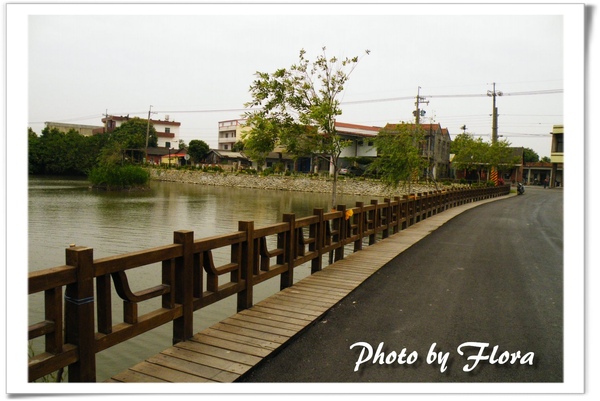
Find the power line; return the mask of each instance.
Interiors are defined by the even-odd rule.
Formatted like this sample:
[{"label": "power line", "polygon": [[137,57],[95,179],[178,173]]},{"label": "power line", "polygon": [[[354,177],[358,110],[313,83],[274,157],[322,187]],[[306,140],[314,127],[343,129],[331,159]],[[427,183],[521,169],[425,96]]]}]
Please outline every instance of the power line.
[{"label": "power line", "polygon": [[197,110],[160,110],[156,112],[165,113],[210,113],[233,112],[243,112],[253,110],[258,110],[258,108],[245,108],[241,109],[219,109]]},{"label": "power line", "polygon": [[[181,110],[158,110],[157,113],[179,113],[183,114],[194,113],[221,113],[244,112],[258,109],[256,108],[231,108],[229,109],[203,109]],[[374,103],[399,101],[406,100],[412,100],[415,96],[404,96],[400,97],[396,97],[340,102],[345,105]],[[563,89],[551,89],[547,90],[542,90],[530,91],[507,93],[503,93],[503,96],[516,96],[539,95],[545,95],[550,94],[563,93]],[[445,94],[441,95],[428,95],[427,98],[458,98],[483,97],[489,96],[486,94]],[[102,115],[94,114],[96,115],[65,119],[58,120],[64,122],[85,120],[98,117]],[[139,111],[137,112],[129,112],[130,115],[145,115],[147,111]],[[40,124],[45,122],[30,122],[28,124]],[[113,113],[116,115],[125,113]]]},{"label": "power line", "polygon": [[[406,100],[410,100],[414,98],[414,96],[404,96],[402,97],[397,97],[377,99],[362,100],[343,102],[340,104],[358,104],[371,103],[393,101]],[[507,93],[503,93],[503,96],[511,96],[534,95],[542,95],[559,93],[563,93],[563,89],[551,89],[547,90],[543,90],[520,92]],[[487,97],[487,94],[446,94],[444,95],[427,95],[426,98],[457,98],[480,97]]]}]

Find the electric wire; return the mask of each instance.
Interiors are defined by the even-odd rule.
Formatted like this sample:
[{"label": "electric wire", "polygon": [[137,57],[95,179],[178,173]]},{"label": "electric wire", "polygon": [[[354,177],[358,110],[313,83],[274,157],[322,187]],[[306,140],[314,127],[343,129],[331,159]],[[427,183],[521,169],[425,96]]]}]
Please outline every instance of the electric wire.
[{"label": "electric wire", "polygon": [[[181,110],[155,110],[156,113],[177,113],[181,114],[196,113],[222,113],[245,112],[259,109],[257,108],[231,108],[227,109],[203,109]],[[396,97],[350,101],[341,102],[342,105],[364,104],[408,100],[414,99],[414,96],[403,96],[401,97]],[[546,90],[542,90],[518,92],[507,93],[503,93],[502,96],[516,96],[539,95],[545,95],[550,94],[563,93],[563,89],[550,89]],[[424,95],[421,97],[430,98],[457,98],[480,97],[488,97],[488,94],[443,94],[439,95]],[[90,119],[99,116],[97,115],[76,118],[62,119],[61,122],[78,121]],[[147,111],[139,111],[126,113],[130,115],[146,115]],[[44,122],[29,122],[29,124],[40,124]],[[115,116],[120,113],[114,113]]]}]

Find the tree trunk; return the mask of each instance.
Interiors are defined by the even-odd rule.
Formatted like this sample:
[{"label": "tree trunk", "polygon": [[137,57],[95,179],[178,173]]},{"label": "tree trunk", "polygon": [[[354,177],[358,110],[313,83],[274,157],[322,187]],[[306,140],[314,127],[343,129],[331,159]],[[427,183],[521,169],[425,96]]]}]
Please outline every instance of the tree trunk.
[{"label": "tree trunk", "polygon": [[333,181],[332,186],[331,208],[331,210],[335,209],[336,208],[337,198],[337,180],[338,174],[337,169],[334,169]]},{"label": "tree trunk", "polygon": [[337,169],[339,157],[340,156],[336,157],[332,156],[330,156],[330,171],[333,171],[332,197],[332,201],[331,208],[332,210],[336,208],[337,204],[337,187],[338,171],[338,167]]}]

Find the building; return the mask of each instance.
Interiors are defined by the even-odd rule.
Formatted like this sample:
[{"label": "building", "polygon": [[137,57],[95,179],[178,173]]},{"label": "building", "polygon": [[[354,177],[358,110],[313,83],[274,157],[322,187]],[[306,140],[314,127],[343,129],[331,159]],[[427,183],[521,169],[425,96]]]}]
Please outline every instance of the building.
[{"label": "building", "polygon": [[[447,128],[443,128],[439,123],[434,124],[419,124],[424,133],[424,140],[420,146],[421,156],[428,161],[428,165],[421,174],[425,177],[429,177],[435,179],[448,178],[450,175],[450,154],[451,140],[449,132]],[[387,124],[384,129],[391,132],[395,131],[398,124]],[[414,129],[415,124],[407,124]]]},{"label": "building", "polygon": [[341,153],[340,158],[344,159],[348,158],[367,157],[377,157],[377,151],[374,140],[382,127],[367,126],[337,122],[335,124],[337,134],[345,140],[350,140],[350,145],[343,148]]},{"label": "building", "polygon": [[45,126],[50,129],[56,128],[61,132],[66,133],[73,130],[81,135],[86,136],[90,136],[94,134],[96,129],[97,130],[103,127],[90,125],[72,124],[56,122],[44,122]]},{"label": "building", "polygon": [[164,165],[168,165],[169,167],[182,166],[188,165],[189,161],[189,157],[187,154],[187,149],[173,149],[167,148],[167,153],[162,155],[160,159],[160,163]]},{"label": "building", "polygon": [[[528,185],[543,185],[544,180],[548,179],[550,183],[550,179],[552,172],[552,166],[553,166],[551,162],[543,162],[540,161],[536,162],[526,162],[524,166],[523,177],[523,182]],[[560,171],[562,172],[562,168]]]},{"label": "building", "polygon": [[422,153],[423,157],[427,158],[429,167],[428,176],[436,179],[449,177],[450,166],[449,161],[451,142],[450,134],[447,128],[442,128],[440,124],[422,124],[421,125],[425,131],[425,138],[426,142],[422,149]]},{"label": "building", "polygon": [[219,150],[211,149],[205,158],[205,163],[212,165],[219,165],[225,169],[234,170],[250,167],[252,163],[242,152],[236,152],[229,150]]},{"label": "building", "polygon": [[[376,149],[374,146],[374,139],[382,128],[378,127],[368,126],[338,122],[335,125],[337,133],[343,140],[347,140],[351,143],[342,149],[340,156],[340,167],[346,167],[352,165],[357,157],[377,157]],[[316,155],[311,156],[293,158],[282,149],[275,149],[274,152],[270,153],[265,160],[265,167],[271,167],[277,164],[284,164],[286,170],[292,170],[300,172],[306,172],[331,171],[332,167],[330,163],[322,158],[316,157]],[[241,140],[244,134],[250,130],[251,128],[244,125],[247,120],[228,120],[219,122],[218,150],[230,151],[235,143]],[[258,167],[254,162],[254,168]]]},{"label": "building", "polygon": [[242,138],[244,133],[251,129],[244,125],[246,121],[245,119],[238,119],[234,120],[219,121],[218,125],[218,150],[232,150],[236,142],[240,141]]},{"label": "building", "polygon": [[[168,115],[166,115],[164,120],[157,120],[149,119],[156,131],[158,141],[157,146],[167,148],[179,148],[179,131],[181,124],[180,122],[171,121]],[[125,116],[109,116],[102,119],[104,126],[97,129],[92,133],[111,132],[130,119],[129,115]]]},{"label": "building", "polygon": [[525,178],[524,147],[510,147],[511,152],[510,159],[505,162],[498,168],[500,176],[505,183],[511,183],[524,182]]},{"label": "building", "polygon": [[[342,148],[339,159],[339,168],[343,168],[352,166],[357,162],[357,158],[377,158],[377,151],[375,147],[375,139],[382,127],[367,126],[340,122],[335,121],[335,127],[337,133],[343,141],[347,141],[348,145]],[[315,159],[317,168],[311,167],[309,171],[329,171],[330,174],[333,174],[333,165],[322,158]]]},{"label": "building", "polygon": [[147,163],[149,163],[155,165],[160,165],[162,160],[163,156],[167,155],[170,153],[170,149],[165,147],[157,148],[153,147],[149,147],[147,150],[146,159],[147,157]]},{"label": "building", "polygon": [[564,125],[554,125],[552,130],[551,155],[550,157],[552,166],[550,179],[549,182],[551,188],[557,186],[563,186],[564,153]]}]

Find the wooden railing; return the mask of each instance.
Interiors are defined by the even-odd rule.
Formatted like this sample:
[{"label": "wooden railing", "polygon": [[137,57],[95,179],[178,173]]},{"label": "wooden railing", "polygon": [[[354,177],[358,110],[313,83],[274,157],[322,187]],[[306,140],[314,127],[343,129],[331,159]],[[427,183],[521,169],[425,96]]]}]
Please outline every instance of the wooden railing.
[{"label": "wooden railing", "polygon": [[[96,382],[96,354],[108,348],[172,321],[173,344],[194,336],[193,315],[194,311],[236,294],[238,312],[253,305],[253,286],[279,275],[281,290],[293,284],[294,268],[309,262],[313,273],[323,269],[323,259],[329,254],[329,263],[342,259],[348,246],[357,251],[440,212],[465,203],[509,194],[510,186],[488,188],[438,191],[409,195],[380,203],[373,201],[369,204],[357,203],[355,207],[338,206],[334,211],[326,212],[322,209],[315,209],[313,215],[296,219],[295,214],[284,214],[282,222],[258,228],[252,221],[240,221],[237,232],[195,240],[193,231],[175,231],[172,244],[136,252],[98,259],[93,259],[93,248],[79,247],[66,248],[66,265],[29,273],[28,284],[29,295],[43,293],[44,319],[29,326],[29,340],[44,336],[45,350],[29,358],[29,381],[33,381],[67,367],[69,382]],[[135,292],[131,290],[127,274],[129,270],[160,263],[162,273],[155,286]],[[112,295],[114,291],[122,301],[123,316],[116,323],[113,318]],[[138,305],[154,298],[160,306],[144,314],[139,314]],[[228,263],[216,266],[213,255],[217,250],[229,253]]]}]

